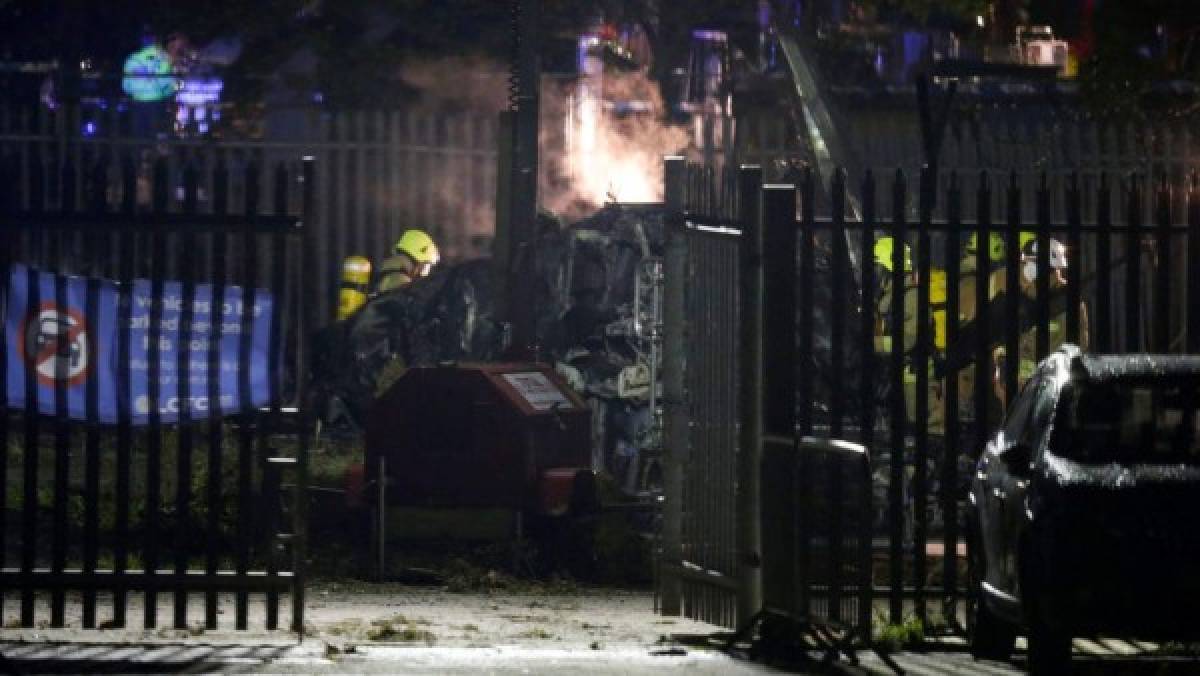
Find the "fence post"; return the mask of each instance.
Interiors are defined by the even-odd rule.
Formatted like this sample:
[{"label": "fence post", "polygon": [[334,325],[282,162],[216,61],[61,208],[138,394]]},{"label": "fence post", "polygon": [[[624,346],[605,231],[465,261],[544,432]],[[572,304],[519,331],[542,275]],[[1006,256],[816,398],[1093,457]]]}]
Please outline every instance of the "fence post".
[{"label": "fence post", "polygon": [[1037,227],[1035,232],[1036,250],[1035,263],[1037,271],[1035,289],[1036,330],[1035,335],[1035,358],[1038,363],[1050,352],[1050,343],[1049,326],[1051,317],[1050,306],[1050,226],[1049,185],[1047,173],[1043,169],[1036,193],[1036,201]]},{"label": "fence post", "polygon": [[1016,396],[1019,389],[1020,343],[1019,313],[1020,309],[1020,253],[1019,236],[1021,221],[1021,193],[1016,172],[1012,171],[1009,175],[1009,180],[1006,192],[1005,262],[1004,342],[1005,356],[1003,377],[1004,389],[1003,411],[1007,411],[1009,405]]},{"label": "fence post", "polygon": [[[814,321],[816,265],[816,219],[815,212],[817,179],[812,168],[808,167],[801,173],[800,196],[801,208],[797,247],[799,259],[796,272],[798,291],[798,358],[800,363],[812,364],[814,356]],[[799,585],[798,608],[802,615],[809,615],[812,598],[810,591],[810,564],[812,559],[813,521],[810,517],[813,494],[812,482],[808,478],[813,474],[809,454],[800,454],[789,474],[796,496],[792,520],[795,525],[795,541],[798,546],[795,568]],[[796,429],[799,436],[809,436],[813,434],[815,390],[812,378],[800,378],[796,388],[798,400]]]},{"label": "fence post", "polygon": [[688,454],[688,423],[685,397],[684,364],[685,333],[684,322],[684,297],[687,254],[682,211],[686,163],[683,157],[665,157],[665,194],[666,220],[663,303],[663,372],[664,450],[664,506],[660,568],[661,584],[661,611],[663,615],[676,616],[681,614],[682,582],[679,571],[682,560],[682,514],[683,466]]},{"label": "fence post", "polygon": [[[846,324],[849,314],[838,310],[847,306],[849,256],[846,231],[847,205],[846,172],[840,168],[834,171],[831,183],[831,213],[830,246],[832,258],[830,266],[832,277],[830,285],[830,367],[833,373],[842,373],[845,363]],[[827,493],[829,504],[840,506],[827,512],[826,545],[829,572],[827,606],[829,619],[835,622],[843,622],[842,609],[844,589],[842,548],[845,541],[844,524],[842,509],[845,494],[844,475],[836,470],[829,472]],[[835,377],[830,382],[830,424],[829,435],[831,439],[844,439],[843,420],[846,412],[843,379]],[[811,473],[806,473],[806,480],[811,481],[816,477]]]},{"label": "fence post", "polygon": [[1124,330],[1125,337],[1124,352],[1134,352],[1146,348],[1141,339],[1140,291],[1141,273],[1142,199],[1141,180],[1137,174],[1132,174],[1129,178],[1126,209],[1125,254],[1126,261],[1125,292],[1123,300],[1125,305]]},{"label": "fence post", "polygon": [[906,214],[907,210],[906,179],[901,171],[897,169],[892,186],[892,222],[890,235],[893,239],[889,328],[891,339],[891,361],[889,397],[891,437],[888,492],[890,578],[889,621],[895,625],[903,621],[903,595],[904,572],[903,563],[905,528],[903,521],[905,468],[905,452],[907,421],[906,404],[903,390],[905,341],[904,330],[905,249],[908,239]]},{"label": "fence post", "polygon": [[[948,368],[946,372],[944,388],[944,448],[942,482],[942,495],[944,534],[943,579],[943,617],[957,618],[958,579],[957,574],[957,546],[959,538],[958,524],[959,520],[956,485],[960,444],[959,373],[958,368]],[[947,199],[947,229],[944,254],[946,265],[945,331],[947,348],[958,345],[960,337],[961,298],[960,293],[962,278],[960,236],[962,229],[962,195],[958,173],[953,171],[950,176]]]},{"label": "fence post", "polygon": [[[1197,174],[1193,171],[1188,179],[1187,200],[1187,294],[1187,307],[1193,308],[1200,304],[1200,199],[1197,194]],[[1189,311],[1186,318],[1187,332],[1186,349],[1188,353],[1200,353],[1200,311]]]},{"label": "fence post", "polygon": [[[16,157],[7,153],[0,157],[0,278],[7,287],[11,276],[11,250],[14,246],[15,231],[9,229],[10,215],[19,209],[18,182],[20,174],[16,167]],[[0,381],[5,384],[0,390],[0,410],[7,411],[0,418],[0,448],[4,449],[5,462],[0,463],[0,503],[7,506],[8,502],[10,417],[7,413],[9,407],[8,384],[8,363],[9,336],[6,322],[0,322]],[[0,523],[0,559],[7,560],[8,552],[8,518]],[[5,613],[4,597],[8,590],[7,586],[0,586],[0,617]]]},{"label": "fence post", "polygon": [[937,188],[937,168],[927,165],[921,168],[918,201],[919,215],[916,224],[917,313],[916,342],[911,353],[916,382],[914,425],[913,434],[915,443],[914,472],[913,482],[917,489],[913,498],[914,520],[913,544],[914,558],[915,615],[922,623],[928,622],[925,591],[927,565],[926,544],[928,533],[928,465],[930,438],[929,421],[931,410],[929,399],[929,384],[930,346],[934,341],[931,331],[930,294],[931,246],[930,231],[933,220]]},{"label": "fence post", "polygon": [[763,364],[764,344],[763,321],[764,297],[764,210],[762,202],[762,171],[760,167],[742,166],[738,173],[741,237],[739,252],[740,357],[739,370],[740,433],[737,467],[736,509],[739,589],[736,622],[740,625],[750,620],[763,606],[762,586],[763,580],[761,514],[761,471],[763,451]]},{"label": "fence post", "polygon": [[1165,175],[1160,180],[1155,200],[1156,244],[1155,289],[1153,299],[1155,324],[1153,328],[1153,350],[1163,354],[1170,352],[1171,348],[1170,326],[1171,304],[1170,294],[1172,258],[1171,253],[1171,191]]},{"label": "fence post", "polygon": [[[876,311],[875,307],[878,285],[875,268],[872,262],[875,243],[876,213],[876,184],[874,175],[868,168],[861,183],[861,200],[863,232],[859,258],[862,278],[861,291],[862,323],[860,341],[862,368],[859,376],[861,441],[871,454],[877,450],[875,435],[876,419],[875,373],[877,366],[874,343]],[[873,596],[873,571],[866,565],[860,572],[858,581],[861,601],[857,618],[861,635],[870,643]],[[861,554],[866,561],[871,559],[874,511],[870,510],[869,516],[861,522],[858,534]],[[873,492],[868,482],[864,498],[872,508]]]},{"label": "fence post", "polygon": [[1067,249],[1075,258],[1075,262],[1067,267],[1067,325],[1066,329],[1067,341],[1073,344],[1080,344],[1081,335],[1090,335],[1090,331],[1081,331],[1081,288],[1083,253],[1082,248],[1082,209],[1078,170],[1071,175],[1067,193],[1067,218],[1068,222]]}]

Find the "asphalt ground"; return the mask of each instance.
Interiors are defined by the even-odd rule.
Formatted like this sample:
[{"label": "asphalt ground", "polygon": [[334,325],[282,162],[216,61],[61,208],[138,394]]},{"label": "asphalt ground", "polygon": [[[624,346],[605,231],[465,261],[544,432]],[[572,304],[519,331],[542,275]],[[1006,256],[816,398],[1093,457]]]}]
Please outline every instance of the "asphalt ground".
[{"label": "asphalt ground", "polygon": [[[973,661],[962,639],[945,639],[920,651],[903,651],[883,657],[867,650],[855,653],[856,666],[843,657],[833,668],[819,668],[820,654],[810,654],[811,662],[794,660],[767,665],[724,654],[709,637],[721,633],[721,627],[656,615],[649,592],[596,589],[497,591],[452,594],[441,589],[338,582],[310,587],[306,636],[263,630],[264,606],[258,599],[251,606],[251,630],[240,632],[230,629],[232,598],[221,598],[221,629],[206,632],[192,615],[187,629],[79,630],[78,599],[69,599],[68,628],[15,628],[11,614],[18,604],[5,602],[5,625],[0,631],[0,673],[268,673],[511,674],[715,674],[830,673],[858,676],[897,673],[944,676],[952,674],[995,676],[1024,673],[1023,640],[1012,662]],[[1076,640],[1074,666],[1077,674],[1152,676],[1200,673],[1200,659],[1163,656],[1156,645],[1131,641]],[[170,598],[161,600],[160,617],[170,622]],[[128,617],[140,620],[142,612],[135,595]],[[286,626],[290,618],[284,612],[280,622]]]}]

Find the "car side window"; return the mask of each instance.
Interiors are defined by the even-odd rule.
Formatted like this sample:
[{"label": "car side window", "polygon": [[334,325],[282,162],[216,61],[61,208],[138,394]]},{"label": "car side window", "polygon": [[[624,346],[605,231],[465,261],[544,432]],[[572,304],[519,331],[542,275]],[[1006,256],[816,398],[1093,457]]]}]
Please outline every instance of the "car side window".
[{"label": "car side window", "polygon": [[1011,444],[1020,441],[1025,441],[1026,428],[1030,427],[1029,423],[1042,379],[1040,375],[1036,375],[1027,381],[1016,398],[1013,402],[1004,426],[1004,435],[1006,444]]}]

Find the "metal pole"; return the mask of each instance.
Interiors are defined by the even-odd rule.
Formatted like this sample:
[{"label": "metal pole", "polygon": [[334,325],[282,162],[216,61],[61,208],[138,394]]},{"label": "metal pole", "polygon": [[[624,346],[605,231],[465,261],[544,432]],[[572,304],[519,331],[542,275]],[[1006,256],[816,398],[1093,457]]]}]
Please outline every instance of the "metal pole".
[{"label": "metal pole", "polygon": [[378,503],[377,516],[377,532],[376,536],[377,548],[377,577],[379,581],[383,581],[385,573],[385,549],[386,531],[385,524],[386,502],[386,459],[382,454],[379,458],[379,471],[377,477]]},{"label": "metal pole", "polygon": [[736,506],[739,589],[736,622],[740,625],[746,622],[763,607],[763,590],[761,502],[761,480],[763,429],[763,323],[764,310],[763,239],[762,172],[760,167],[742,167],[739,173],[739,189],[742,196],[740,219],[742,231],[740,251],[740,361],[739,368],[740,432],[737,474]]},{"label": "metal pole", "polygon": [[665,204],[667,211],[667,221],[663,276],[663,362],[662,366],[664,427],[663,450],[664,498],[660,571],[661,579],[661,611],[663,615],[676,616],[682,613],[682,581],[678,570],[682,560],[682,521],[683,469],[688,453],[688,421],[685,395],[684,364],[685,336],[684,299],[687,251],[682,212],[686,163],[683,157],[667,157],[665,161]]},{"label": "metal pole", "polygon": [[497,138],[497,167],[495,205],[495,224],[493,244],[492,267],[493,287],[496,293],[495,310],[498,318],[504,322],[512,322],[507,297],[509,272],[513,254],[512,247],[511,204],[513,188],[513,168],[514,112],[504,111],[499,114]]},{"label": "metal pole", "polygon": [[537,191],[538,181],[538,142],[540,87],[539,39],[540,33],[540,0],[514,0],[518,3],[516,64],[516,98],[511,102],[514,118],[512,191],[510,224],[515,274],[509,280],[509,316],[512,322],[513,346],[519,356],[528,356],[536,339],[534,308],[535,295]]}]

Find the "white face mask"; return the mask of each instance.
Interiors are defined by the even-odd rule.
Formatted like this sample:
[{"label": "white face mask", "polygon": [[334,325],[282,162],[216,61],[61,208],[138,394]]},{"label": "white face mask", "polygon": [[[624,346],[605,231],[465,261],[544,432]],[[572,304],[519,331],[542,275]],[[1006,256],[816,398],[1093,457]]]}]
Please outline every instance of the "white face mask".
[{"label": "white face mask", "polygon": [[1037,266],[1036,261],[1026,261],[1022,267],[1022,274],[1025,280],[1029,283],[1034,283],[1037,278]]}]

